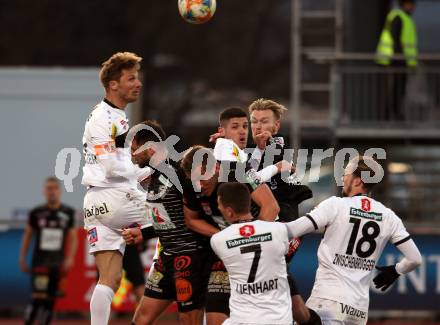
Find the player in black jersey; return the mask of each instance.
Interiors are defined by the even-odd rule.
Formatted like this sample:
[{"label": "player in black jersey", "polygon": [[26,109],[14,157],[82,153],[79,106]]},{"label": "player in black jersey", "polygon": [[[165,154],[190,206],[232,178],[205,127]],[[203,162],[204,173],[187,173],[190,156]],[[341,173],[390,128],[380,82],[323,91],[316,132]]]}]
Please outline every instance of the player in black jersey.
[{"label": "player in black jersey", "polygon": [[[282,105],[274,101],[265,99],[258,99],[251,104],[248,109],[250,115],[252,135],[253,140],[256,147],[252,153],[249,162],[255,169],[260,170],[267,164],[273,164],[285,159],[284,155],[284,151],[287,145],[286,139],[278,133],[281,125],[281,118],[283,114],[287,109]],[[280,173],[270,179],[269,185],[280,207],[279,222],[288,222],[293,221],[298,218],[298,205],[305,200],[312,197],[312,192],[308,187],[297,182],[287,182],[282,178]],[[298,291],[292,275],[288,269],[288,278],[291,290],[293,315],[296,322],[303,324],[320,324],[319,316],[313,311],[306,307],[304,301]],[[289,253],[286,258],[289,264],[300,242],[299,238],[291,241]]]},{"label": "player in black jersey", "polygon": [[[188,178],[191,178],[191,173],[202,175],[213,174],[209,179],[200,181],[201,193],[191,189],[184,191],[184,209],[185,219],[189,228],[209,238],[214,234],[225,228],[227,225],[218,208],[217,201],[217,190],[221,183],[219,179],[222,167],[217,162],[212,170],[207,170],[208,163],[206,159],[201,165],[197,166],[194,158],[196,154],[205,151],[207,156],[212,153],[209,149],[198,146],[194,146],[185,156],[181,163]],[[208,283],[206,311],[208,325],[213,325],[220,324],[229,316],[229,299],[230,291],[229,278],[226,270],[223,264],[219,258],[213,254],[211,272]],[[254,171],[248,166],[244,169],[251,172],[247,178],[248,182],[247,185],[251,193],[254,207],[252,210],[253,216],[268,221],[273,221],[277,215],[278,207],[274,198],[267,185],[259,182],[257,178],[252,178]],[[234,181],[235,173],[233,168],[228,176],[230,181]]]},{"label": "player in black jersey", "polygon": [[[287,110],[284,106],[274,101],[265,99],[258,99],[249,106],[249,111],[251,124],[252,136],[255,146],[249,161],[256,170],[261,170],[266,164],[273,164],[283,160],[284,152],[288,145],[287,140],[279,132],[282,114]],[[298,218],[298,205],[305,200],[312,197],[312,192],[308,187],[297,182],[286,182],[282,178],[280,173],[271,178],[269,185],[280,206],[279,221],[284,222],[292,221]]]},{"label": "player in black jersey", "polygon": [[[49,324],[52,317],[54,304],[57,294],[59,281],[74,264],[74,259],[77,247],[77,240],[76,231],[74,227],[74,217],[75,211],[71,208],[61,203],[61,192],[59,183],[57,178],[53,177],[49,177],[45,182],[44,187],[44,193],[46,200],[46,204],[36,207],[30,212],[28,220],[23,236],[19,259],[19,263],[22,271],[31,273],[32,287],[32,300],[26,311],[25,318],[25,324],[32,324],[36,318],[39,320],[39,324]],[[31,267],[26,262],[26,257],[32,237],[35,237]],[[66,242],[68,242],[68,250],[66,255],[65,250]]]},{"label": "player in black jersey", "polygon": [[[147,128],[138,131],[132,142],[132,153],[134,161],[141,167],[149,166],[154,169],[154,174],[140,183],[147,193],[147,201],[151,209],[154,234],[159,237],[159,248],[156,252],[156,256],[147,280],[145,292],[133,319],[133,324],[152,324],[159,316],[173,301],[177,302],[180,321],[184,324],[201,324],[203,320],[203,309],[205,302],[206,285],[209,274],[209,267],[206,263],[209,251],[202,245],[200,236],[187,228],[183,214],[182,193],[179,189],[185,181],[185,176],[180,166],[168,160],[168,153],[163,141],[166,135],[160,125],[154,121],[144,121],[143,126]],[[140,229],[127,229],[123,234],[127,241],[138,241]],[[153,237],[153,232],[149,233],[143,230],[144,238]]]}]

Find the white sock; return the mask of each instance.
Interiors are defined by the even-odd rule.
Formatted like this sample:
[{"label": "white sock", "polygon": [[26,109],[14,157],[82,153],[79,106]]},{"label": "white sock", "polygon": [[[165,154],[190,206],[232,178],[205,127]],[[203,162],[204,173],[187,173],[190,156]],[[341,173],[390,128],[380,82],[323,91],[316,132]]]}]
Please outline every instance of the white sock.
[{"label": "white sock", "polygon": [[109,287],[98,283],[95,287],[90,303],[91,319],[91,325],[102,325],[107,324],[110,316],[111,307],[111,303],[114,295],[114,291]]}]

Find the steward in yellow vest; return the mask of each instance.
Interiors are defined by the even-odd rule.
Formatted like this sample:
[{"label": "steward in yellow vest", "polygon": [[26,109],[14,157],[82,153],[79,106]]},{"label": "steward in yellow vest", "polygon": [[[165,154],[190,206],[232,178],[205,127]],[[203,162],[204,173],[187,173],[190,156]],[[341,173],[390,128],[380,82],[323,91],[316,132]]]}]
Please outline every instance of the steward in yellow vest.
[{"label": "steward in yellow vest", "polygon": [[[387,16],[383,30],[380,37],[376,52],[376,62],[381,65],[387,66],[391,65],[396,66],[416,67],[418,63],[417,58],[417,36],[416,27],[411,15],[411,14],[415,8],[415,0],[399,0],[400,8],[391,10]],[[405,60],[393,60],[393,55],[402,53],[405,57]]]}]

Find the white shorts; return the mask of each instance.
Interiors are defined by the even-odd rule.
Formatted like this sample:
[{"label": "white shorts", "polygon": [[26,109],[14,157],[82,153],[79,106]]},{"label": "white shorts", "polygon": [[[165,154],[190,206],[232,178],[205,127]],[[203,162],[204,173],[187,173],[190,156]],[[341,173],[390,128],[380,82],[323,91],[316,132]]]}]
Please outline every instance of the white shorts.
[{"label": "white shorts", "polygon": [[312,309],[320,316],[323,325],[331,325],[335,324],[346,325],[366,325],[368,317],[368,312],[362,311],[350,306],[343,303],[331,300],[320,298],[315,297],[311,297],[306,301],[306,306]]},{"label": "white shorts", "polygon": [[118,188],[104,188],[94,187],[88,190],[84,198],[84,228],[88,231],[89,253],[105,250],[118,250],[123,254],[125,250],[125,242],[121,235],[123,229],[137,225],[142,226],[149,224],[149,210],[144,193],[136,189]]}]

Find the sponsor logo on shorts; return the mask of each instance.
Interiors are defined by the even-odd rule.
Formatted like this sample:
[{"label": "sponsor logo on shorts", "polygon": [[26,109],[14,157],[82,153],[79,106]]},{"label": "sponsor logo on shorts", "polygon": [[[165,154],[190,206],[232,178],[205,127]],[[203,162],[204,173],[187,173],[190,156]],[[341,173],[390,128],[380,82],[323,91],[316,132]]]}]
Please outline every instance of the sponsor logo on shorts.
[{"label": "sponsor logo on shorts", "polygon": [[240,226],[239,231],[240,235],[247,238],[255,234],[255,229],[253,225],[245,225],[241,227]]},{"label": "sponsor logo on shorts", "polygon": [[49,281],[49,277],[46,275],[36,275],[34,279],[34,286],[36,290],[42,291],[47,290]]},{"label": "sponsor logo on shorts", "polygon": [[88,238],[89,244],[93,245],[95,243],[98,241],[98,236],[96,226],[88,231]]},{"label": "sponsor logo on shorts", "polygon": [[225,293],[229,294],[230,292],[230,286],[228,273],[225,271],[215,271],[211,272],[210,277],[208,283],[208,287],[207,289],[208,293]]},{"label": "sponsor logo on shorts", "polygon": [[358,318],[362,319],[366,319],[367,315],[367,312],[362,311],[348,305],[341,303],[340,302],[341,309],[341,313]]},{"label": "sponsor logo on shorts", "polygon": [[188,256],[179,256],[174,259],[174,268],[177,272],[178,271],[185,269],[191,265],[191,258]]},{"label": "sponsor logo on shorts", "polygon": [[245,237],[226,241],[227,246],[229,249],[240,246],[253,243],[260,242],[272,241],[272,234],[270,233],[264,233],[264,234],[253,236],[251,236],[247,238]]},{"label": "sponsor logo on shorts", "polygon": [[102,205],[95,206],[91,206],[90,209],[86,208],[84,208],[84,217],[86,218],[94,216],[97,217],[101,215],[103,215],[110,212],[108,208],[106,203],[102,203]]},{"label": "sponsor logo on shorts", "polygon": [[182,302],[184,302],[190,300],[192,296],[192,285],[188,280],[179,278],[175,280],[176,291],[177,301]]},{"label": "sponsor logo on shorts", "polygon": [[185,271],[179,271],[174,273],[174,278],[188,278],[191,274],[191,272],[187,270]]},{"label": "sponsor logo on shorts", "polygon": [[367,219],[369,219],[377,221],[382,221],[382,215],[381,213],[371,212],[364,211],[360,209],[358,209],[351,207],[350,210],[350,215],[351,215]]},{"label": "sponsor logo on shorts", "polygon": [[155,270],[149,275],[148,280],[150,282],[155,285],[158,285],[161,280],[164,276],[162,273]]}]

